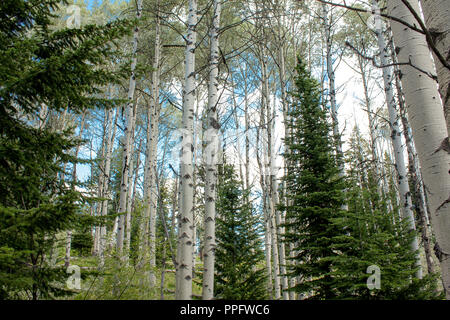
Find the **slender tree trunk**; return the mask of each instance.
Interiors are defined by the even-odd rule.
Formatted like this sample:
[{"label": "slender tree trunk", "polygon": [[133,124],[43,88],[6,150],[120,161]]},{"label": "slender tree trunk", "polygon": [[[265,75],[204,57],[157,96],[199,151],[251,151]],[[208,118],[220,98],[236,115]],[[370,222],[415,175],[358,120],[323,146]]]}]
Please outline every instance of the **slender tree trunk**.
[{"label": "slender tree trunk", "polygon": [[[395,166],[398,180],[398,185],[402,215],[404,220],[408,222],[410,232],[415,232],[415,221],[412,206],[411,193],[409,187],[409,183],[404,156],[404,147],[401,140],[400,119],[396,107],[393,88],[393,79],[392,68],[385,66],[382,70],[386,99],[386,103],[388,108],[391,131],[391,138],[394,151]],[[388,58],[389,56],[383,32],[381,17],[378,17],[376,24],[376,31],[380,55],[381,65],[388,65]],[[419,244],[415,236],[411,244],[411,249],[416,252],[416,265],[418,268],[416,275],[418,279],[422,279],[422,271],[419,252]],[[374,0],[372,5],[378,10],[377,2]]]},{"label": "slender tree trunk", "polygon": [[[125,218],[127,207],[128,179],[129,172],[130,156],[131,156],[130,149],[131,138],[133,134],[132,130],[133,126],[133,106],[136,83],[135,70],[137,62],[137,53],[139,34],[139,27],[137,24],[134,30],[132,55],[133,54],[131,69],[132,74],[130,78],[128,92],[128,102],[126,106],[126,124],[124,130],[124,142],[122,164],[121,173],[122,173],[120,189],[119,210],[118,210],[121,214],[119,217],[117,235],[117,241],[116,245],[120,255],[123,249],[124,236]],[[142,13],[142,0],[137,0],[137,8],[136,17],[140,20]]]},{"label": "slender tree trunk", "polygon": [[128,177],[127,203],[127,213],[125,217],[125,248],[128,256],[130,251],[131,233],[131,211],[132,205],[131,201],[133,194],[133,175],[139,170],[139,166],[136,166],[136,170],[133,170],[134,155],[135,151],[134,145],[135,141],[135,137],[134,133],[136,129],[136,121],[137,111],[139,103],[139,98],[138,98],[135,105],[133,109],[133,127],[131,130],[132,134],[130,144],[130,171]]},{"label": "slender tree trunk", "polygon": [[203,300],[209,300],[214,298],[214,269],[216,241],[215,242],[216,196],[217,172],[218,135],[219,123],[217,117],[218,91],[218,76],[219,54],[219,35],[221,7],[221,0],[214,0],[214,13],[210,35],[210,62],[208,94],[208,137],[209,143],[207,147],[205,163],[206,170],[205,187],[205,210],[204,223],[205,231],[203,255],[204,260],[203,281],[203,289],[202,296]]},{"label": "slender tree trunk", "polygon": [[178,243],[180,250],[177,259],[178,264],[177,275],[176,300],[187,300],[192,298],[192,265],[194,241],[195,241],[193,231],[194,224],[193,207],[193,155],[194,148],[193,141],[193,128],[195,96],[195,56],[196,36],[197,14],[197,0],[189,0],[188,29],[186,40],[185,67],[185,82],[183,96],[183,107],[182,126],[184,131],[182,144],[181,167],[180,173],[181,177],[180,181],[181,185],[181,211],[180,222],[181,226],[179,230]]},{"label": "slender tree trunk", "polygon": [[[338,155],[342,155],[342,142],[340,137],[338,117],[337,108],[336,96],[335,79],[335,74],[333,66],[332,53],[332,39],[330,29],[331,31],[331,24],[328,17],[328,5],[324,3],[322,5],[324,24],[325,33],[326,49],[326,68],[329,81],[329,93],[331,110],[331,114],[333,126],[333,134],[335,138],[336,142],[336,150]],[[343,164],[341,160],[339,163],[340,171],[342,176],[345,174]]]},{"label": "slender tree trunk", "polygon": [[267,210],[266,192],[264,172],[264,168],[261,159],[259,149],[260,151],[260,132],[262,127],[263,119],[263,112],[261,112],[260,125],[257,129],[256,138],[256,147],[257,149],[256,153],[257,161],[260,173],[260,184],[262,192],[262,203],[264,218],[264,230],[265,248],[265,252],[267,275],[267,289],[269,294],[269,298],[272,299],[273,297],[273,285],[272,283],[273,279],[272,275],[271,258],[271,240],[270,233],[269,216]]},{"label": "slender tree trunk", "polygon": [[[158,13],[155,19],[155,52],[153,64],[152,81],[152,96],[153,112],[151,118],[150,160],[151,164],[149,173],[150,175],[150,186],[149,195],[150,202],[146,204],[149,209],[149,235],[148,239],[149,243],[149,264],[150,270],[149,279],[151,287],[155,286],[156,282],[155,270],[156,266],[156,226],[157,204],[158,203],[156,190],[157,186],[157,148],[159,133],[159,122],[161,106],[159,100],[160,80],[160,76],[161,34],[160,29],[161,25],[159,15]],[[159,12],[159,0],[157,6]]]},{"label": "slender tree trunk", "polygon": [[[109,115],[106,149],[105,165],[103,173],[102,173],[104,177],[103,181],[104,185],[103,190],[103,195],[105,199],[102,201],[101,208],[101,216],[105,217],[108,213],[108,202],[110,198],[109,189],[110,180],[111,162],[112,152],[115,138],[117,130],[117,121],[119,113],[117,109],[113,120],[113,111],[112,109],[108,111]],[[98,249],[98,255],[100,258],[100,269],[104,264],[104,253],[106,242],[106,236],[107,230],[105,225],[101,225],[100,229]]]},{"label": "slender tree trunk", "polygon": [[[400,69],[409,119],[420,162],[422,166],[423,179],[428,193],[431,221],[436,237],[435,253],[440,262],[443,283],[447,298],[450,299],[450,232],[450,202],[449,198],[450,190],[449,168],[450,158],[450,146],[445,118],[437,87],[435,81],[426,74],[413,67],[418,66],[429,73],[433,73],[433,65],[424,35],[414,31],[395,21],[391,21],[391,25],[399,61],[400,63],[409,61],[412,65],[401,65]],[[411,13],[401,0],[389,0],[387,4],[388,14],[401,19],[412,25],[416,23]],[[414,11],[419,12],[418,1],[409,1]]]}]

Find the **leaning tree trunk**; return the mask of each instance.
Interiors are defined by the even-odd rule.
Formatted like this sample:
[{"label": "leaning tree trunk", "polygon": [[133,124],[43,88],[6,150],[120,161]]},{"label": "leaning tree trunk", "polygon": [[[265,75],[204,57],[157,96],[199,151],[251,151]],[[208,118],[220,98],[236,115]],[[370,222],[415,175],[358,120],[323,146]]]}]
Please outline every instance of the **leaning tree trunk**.
[{"label": "leaning tree trunk", "polygon": [[422,7],[426,25],[433,37],[433,40],[437,50],[439,51],[443,59],[445,59],[447,66],[444,65],[434,52],[433,53],[436,68],[440,94],[443,102],[447,126],[447,130],[450,131],[450,60],[450,4],[448,0],[421,0]]},{"label": "leaning tree trunk", "polygon": [[[122,172],[120,188],[119,208],[118,212],[121,214],[119,217],[117,235],[117,242],[116,244],[119,254],[122,253],[124,240],[124,236],[125,216],[127,208],[126,202],[127,202],[128,179],[130,159],[131,154],[130,151],[130,146],[133,124],[133,105],[135,89],[136,85],[135,70],[137,62],[137,53],[139,33],[139,28],[136,24],[134,31],[133,42],[131,72],[132,73],[130,78],[128,92],[128,102],[126,106],[126,123],[124,129],[124,141],[122,163],[121,174]],[[137,0],[137,11],[136,15],[137,19],[140,19],[142,14],[142,0]]]},{"label": "leaning tree trunk", "polygon": [[192,268],[194,240],[193,227],[194,227],[193,204],[193,153],[194,149],[193,140],[193,128],[195,96],[195,56],[196,36],[197,14],[197,0],[189,0],[188,28],[186,40],[185,63],[185,83],[183,93],[183,104],[182,127],[183,131],[181,156],[180,160],[181,206],[180,225],[178,238],[179,254],[177,258],[177,275],[176,300],[187,300],[192,298]]},{"label": "leaning tree trunk", "polygon": [[203,255],[204,259],[203,284],[203,289],[202,296],[203,300],[209,300],[214,298],[214,274],[215,252],[216,243],[215,239],[216,199],[217,169],[218,135],[219,123],[217,117],[218,91],[218,76],[219,54],[219,36],[221,5],[221,0],[214,0],[214,13],[210,37],[210,68],[208,92],[208,137],[205,138],[210,141],[206,148],[206,152],[205,165],[206,169],[205,188],[205,211],[204,224],[205,230]]},{"label": "leaning tree trunk", "polygon": [[[415,232],[415,221],[412,209],[412,202],[404,156],[404,147],[401,139],[400,118],[396,108],[393,87],[393,75],[391,67],[383,67],[382,70],[386,99],[386,103],[388,108],[391,131],[391,138],[394,151],[395,167],[397,172],[399,196],[400,196],[400,207],[403,219],[407,221],[410,232]],[[382,66],[387,66],[389,56],[383,32],[381,17],[378,16],[376,23],[376,32],[379,50],[380,50],[380,60]],[[411,244],[411,249],[416,252],[416,265],[418,268],[416,275],[418,279],[422,279],[422,269],[420,259],[417,237],[415,236]],[[372,5],[378,10],[377,2],[374,0]]]},{"label": "leaning tree trunk", "polygon": [[[424,35],[414,31],[402,24],[392,21],[391,25],[399,63],[410,62],[400,66],[402,83],[411,127],[419,159],[423,169],[423,177],[429,201],[431,222],[436,238],[435,252],[440,262],[443,283],[447,299],[450,299],[450,232],[450,200],[449,196],[450,192],[449,166],[450,160],[450,146],[445,118],[436,83],[430,76],[433,71],[433,65]],[[401,0],[389,0],[387,6],[389,15],[402,19],[412,25],[416,23],[412,14]],[[419,12],[418,2],[414,0],[409,2],[414,11]]]}]

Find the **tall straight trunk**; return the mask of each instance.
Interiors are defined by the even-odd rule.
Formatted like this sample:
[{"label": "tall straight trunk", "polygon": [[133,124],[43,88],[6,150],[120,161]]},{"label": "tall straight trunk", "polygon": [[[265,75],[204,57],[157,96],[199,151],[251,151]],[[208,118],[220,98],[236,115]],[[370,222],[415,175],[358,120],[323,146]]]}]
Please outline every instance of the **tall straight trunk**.
[{"label": "tall straight trunk", "polygon": [[275,139],[274,135],[275,131],[276,109],[276,86],[274,82],[273,88],[274,97],[272,113],[268,112],[267,116],[272,118],[268,125],[269,139],[268,143],[270,152],[269,154],[270,158],[269,162],[271,190],[272,216],[275,228],[275,236],[277,240],[279,263],[279,268],[280,282],[282,293],[281,293],[284,300],[289,300],[288,285],[288,279],[286,275],[286,268],[285,245],[281,238],[284,233],[283,223],[281,213],[278,208],[279,200],[278,178],[277,178],[279,166],[276,166],[276,160]]},{"label": "tall straight trunk", "polygon": [[273,297],[273,286],[272,282],[273,280],[271,262],[271,238],[269,230],[270,230],[269,217],[267,210],[266,191],[264,171],[264,167],[261,160],[260,151],[259,153],[260,147],[261,134],[260,132],[262,127],[263,119],[263,112],[261,112],[260,125],[257,129],[256,136],[256,156],[259,169],[260,173],[260,184],[262,192],[262,202],[264,221],[264,229],[265,251],[266,266],[267,278],[267,289],[271,300]]},{"label": "tall straight trunk", "polygon": [[[282,100],[281,98],[284,127],[284,135],[285,139],[289,135],[288,128],[289,117],[288,116],[288,109],[286,83],[286,77],[285,46],[281,45],[279,53],[280,57],[279,72]],[[283,183],[283,193],[285,197],[282,201],[288,201],[286,196],[289,191],[286,187],[286,183]],[[294,256],[294,245],[290,241],[289,246],[289,250],[291,258]],[[289,288],[295,287],[295,277],[289,277]],[[295,291],[289,291],[289,300],[295,300]],[[287,164],[284,167],[284,176],[287,176]],[[288,146],[285,145],[285,152],[286,154],[290,152]],[[284,226],[281,231],[281,235],[285,233]],[[286,269],[284,266],[284,272]],[[284,247],[284,252],[286,249]],[[283,254],[286,255],[286,253]]]},{"label": "tall straight trunk", "polygon": [[[450,64],[450,4],[448,0],[420,0],[421,2],[426,26],[433,35],[433,39],[436,47],[442,56],[446,60],[446,64]],[[447,130],[450,131],[450,69],[443,64],[433,51],[433,53],[439,86],[439,91],[443,102],[444,112],[446,118]]]},{"label": "tall straight trunk", "polygon": [[[370,147],[372,158],[374,165],[376,178],[382,177],[384,183],[378,183],[377,189],[379,197],[381,198],[388,193],[388,185],[386,179],[385,168],[381,165],[382,161],[381,156],[378,151],[377,134],[377,125],[373,110],[372,109],[372,102],[369,95],[369,86],[367,78],[366,70],[366,65],[362,57],[358,56],[358,65],[361,76],[363,87],[364,97],[364,101],[368,118],[369,125]],[[387,204],[388,211],[392,209],[392,205],[388,199]]]},{"label": "tall straight trunk", "polygon": [[261,114],[265,113],[261,120],[266,132],[266,139],[263,139],[264,144],[268,148],[263,148],[264,170],[266,192],[267,210],[268,224],[270,228],[272,247],[272,259],[275,291],[275,299],[281,299],[281,282],[279,262],[279,253],[278,246],[277,227],[275,219],[275,213],[274,192],[272,173],[269,171],[275,168],[272,165],[273,160],[272,131],[272,116],[270,100],[269,82],[269,78],[266,57],[266,50],[262,45],[261,50],[262,76],[262,98],[263,104],[261,110]]},{"label": "tall straight trunk", "polygon": [[[404,146],[401,140],[401,134],[399,113],[397,111],[394,95],[393,86],[393,75],[391,67],[383,67],[382,70],[386,99],[386,103],[388,108],[391,131],[391,138],[394,152],[395,166],[397,173],[398,186],[400,201],[400,208],[403,219],[407,221],[410,232],[415,232],[415,221],[412,206],[411,194],[404,156]],[[376,32],[379,51],[380,49],[380,60],[382,66],[387,66],[389,62],[388,59],[389,56],[383,32],[381,17],[378,17],[376,24]],[[411,249],[416,252],[416,265],[418,268],[416,275],[418,279],[422,279],[422,271],[419,252],[419,246],[416,236],[411,243]],[[376,10],[379,10],[376,0],[374,0],[373,5]]]},{"label": "tall straight trunk", "polygon": [[[331,113],[333,128],[333,134],[335,138],[336,142],[336,148],[338,155],[342,155],[342,142],[340,137],[338,117],[337,108],[336,96],[335,79],[335,74],[333,66],[332,53],[331,51],[332,49],[331,24],[328,17],[328,4],[323,3],[322,7],[323,13],[326,47],[326,67],[329,83],[329,93],[330,101]],[[343,164],[341,161],[339,164],[341,171],[340,170],[342,177],[344,174],[344,169]]]},{"label": "tall straight trunk", "polygon": [[[428,205],[426,199],[422,176],[419,162],[413,139],[411,135],[409,122],[406,115],[406,110],[403,93],[398,75],[395,76],[396,83],[399,106],[403,128],[403,134],[405,138],[408,153],[409,171],[411,179],[411,185],[413,190],[412,195],[413,204],[418,215],[421,228],[420,229],[427,265],[428,273],[434,273],[434,265],[432,256],[431,241],[429,234],[430,230],[429,229],[430,225],[428,215]],[[394,58],[393,60],[395,63],[395,53],[391,52]]]},{"label": "tall straight trunk", "polygon": [[408,154],[409,167],[409,171],[411,178],[411,185],[413,190],[412,195],[413,204],[419,218],[420,228],[427,266],[428,273],[434,273],[434,267],[432,255],[431,242],[428,229],[429,227],[427,203],[426,201],[420,169],[414,145],[409,133],[409,123],[405,115],[401,115],[402,121]]},{"label": "tall straight trunk", "polygon": [[[412,66],[418,66],[422,70],[432,73],[433,65],[427,45],[425,36],[395,21],[390,21],[399,62],[409,62],[413,65],[404,64],[400,66],[401,80],[403,86],[409,119],[419,159],[423,169],[423,178],[428,194],[431,222],[436,238],[435,252],[440,262],[443,283],[447,299],[450,299],[450,232],[450,208],[449,204],[450,184],[449,174],[450,152],[450,146],[445,118],[436,83],[430,76]],[[415,21],[412,14],[401,0],[392,0],[387,2],[388,13],[413,25]],[[419,12],[418,2],[414,0],[408,2],[415,11]]]},{"label": "tall straight trunk", "polygon": [[193,206],[193,163],[192,163],[194,147],[193,140],[194,126],[193,128],[195,96],[195,56],[196,36],[197,14],[197,0],[189,0],[188,28],[186,40],[185,65],[185,83],[183,93],[183,104],[182,127],[184,131],[182,145],[182,153],[180,161],[181,205],[180,227],[178,238],[178,245],[180,249],[177,259],[178,264],[177,275],[176,300],[187,300],[192,298],[192,269],[194,238],[193,229],[194,225]]},{"label": "tall straight trunk", "polygon": [[[110,197],[109,190],[111,168],[111,164],[112,152],[115,138],[117,130],[117,123],[119,112],[117,109],[115,112],[114,121],[113,118],[113,108],[108,111],[109,118],[108,123],[106,148],[105,165],[104,170],[102,174],[104,176],[103,181],[104,185],[103,190],[103,195],[104,199],[101,204],[101,216],[105,217],[108,213],[108,202]],[[101,225],[100,230],[98,241],[98,255],[100,258],[100,267],[102,267],[104,263],[104,253],[106,242],[106,236],[107,230],[105,225]]]},{"label": "tall straight trunk", "polygon": [[221,0],[214,0],[214,12],[210,36],[210,64],[208,94],[208,120],[209,144],[207,147],[206,161],[205,165],[206,169],[205,188],[205,205],[204,228],[205,228],[203,258],[204,258],[203,283],[203,287],[202,296],[203,300],[209,300],[214,298],[214,269],[216,241],[215,242],[216,196],[217,172],[217,163],[216,161],[218,149],[218,145],[217,136],[219,127],[219,123],[217,117],[218,91],[219,40],[219,35],[221,7]]},{"label": "tall straight trunk", "polygon": [[130,149],[129,172],[127,186],[128,184],[126,207],[127,205],[125,220],[125,246],[127,254],[128,255],[130,247],[131,235],[131,209],[132,205],[131,201],[133,188],[132,187],[134,171],[133,172],[135,145],[134,147],[135,138],[134,131],[135,133],[136,114],[139,102],[137,101],[133,109],[133,119],[132,124],[133,126],[131,130],[132,134],[130,138]]},{"label": "tall straight trunk", "polygon": [[[105,159],[106,147],[107,141],[107,137],[108,123],[110,119],[110,113],[105,111],[104,115],[103,128],[102,144],[100,150],[101,152],[99,157],[101,160],[99,164],[100,173],[98,177],[98,186],[97,197],[103,197],[104,195],[103,189],[105,184],[104,185],[104,181]],[[100,233],[96,225],[94,229],[95,231],[94,237],[93,254],[98,256],[98,250],[99,245]],[[97,216],[101,216],[101,212],[102,208],[101,204],[97,204],[96,213]]]},{"label": "tall straight trunk", "polygon": [[136,164],[134,177],[132,194],[131,199],[131,212],[135,211],[136,198],[137,188],[139,177],[139,171],[141,164],[141,160],[140,153],[141,155],[142,145],[143,139],[140,139],[138,146],[138,148],[136,151]]},{"label": "tall straight trunk", "polygon": [[[126,123],[124,129],[124,141],[122,163],[121,173],[122,173],[120,188],[119,209],[120,216],[119,216],[116,245],[119,252],[122,254],[124,239],[125,216],[127,208],[128,181],[130,158],[131,154],[130,149],[131,138],[133,134],[132,130],[133,126],[133,106],[136,83],[135,70],[137,62],[137,53],[139,34],[139,27],[137,24],[134,30],[133,41],[131,72],[132,73],[130,78],[128,92],[128,102],[126,106]],[[137,9],[136,16],[139,21],[142,14],[142,0],[137,0]]]},{"label": "tall straight trunk", "polygon": [[[156,282],[156,276],[154,270],[156,267],[156,226],[157,206],[158,202],[157,198],[158,194],[156,191],[157,187],[157,148],[159,133],[159,123],[161,106],[159,100],[160,80],[160,76],[161,34],[160,29],[161,25],[159,16],[159,12],[155,18],[155,41],[154,56],[152,78],[152,110],[151,121],[150,158],[151,165],[149,173],[150,175],[150,185],[149,196],[150,202],[147,202],[145,206],[149,208],[149,235],[148,239],[149,257],[149,265],[150,269],[149,278],[150,286],[155,286]],[[157,3],[157,11],[159,11],[159,0]]]}]

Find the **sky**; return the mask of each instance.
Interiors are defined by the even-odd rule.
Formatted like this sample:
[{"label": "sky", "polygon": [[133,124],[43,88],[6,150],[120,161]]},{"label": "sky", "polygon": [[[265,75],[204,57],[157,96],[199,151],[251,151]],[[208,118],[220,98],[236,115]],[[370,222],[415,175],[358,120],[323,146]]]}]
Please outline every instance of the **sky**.
[{"label": "sky", "polygon": [[[337,67],[335,71],[337,92],[336,98],[339,107],[338,112],[339,127],[342,134],[342,139],[344,143],[343,147],[344,151],[348,149],[348,145],[344,142],[349,138],[355,124],[357,124],[363,134],[368,134],[368,122],[367,113],[361,109],[360,101],[363,97],[363,89],[359,75],[353,71],[347,63],[353,64],[350,58],[346,57],[346,63],[342,62],[336,63]],[[274,145],[276,150],[279,150],[282,143],[283,132],[284,132],[281,115],[276,119],[274,132],[275,140]],[[82,166],[79,170],[80,179],[84,181],[90,174],[90,170],[88,166]],[[381,90],[376,96],[374,100],[377,107],[384,103],[384,96]],[[75,3],[84,1],[91,9],[96,0],[76,0]],[[88,152],[86,147],[84,154],[85,157],[96,156],[92,152]],[[254,93],[250,99],[260,99]],[[129,0],[109,0],[113,2],[118,1],[125,1],[129,2]],[[97,3],[101,3],[103,0],[97,0]],[[228,98],[224,95],[223,101]],[[243,148],[243,140],[240,147]],[[276,162],[281,163],[280,158]],[[239,159],[235,158],[236,162]]]}]

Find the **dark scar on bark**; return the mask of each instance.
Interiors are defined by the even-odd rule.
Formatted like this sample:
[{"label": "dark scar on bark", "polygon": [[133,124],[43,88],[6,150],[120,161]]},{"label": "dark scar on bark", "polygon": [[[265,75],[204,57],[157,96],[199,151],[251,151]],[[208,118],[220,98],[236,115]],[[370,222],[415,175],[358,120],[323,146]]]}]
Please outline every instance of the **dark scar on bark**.
[{"label": "dark scar on bark", "polygon": [[450,144],[449,137],[446,137],[441,143],[441,144],[438,149],[431,154],[433,155],[438,152],[442,150],[448,152],[446,153],[450,154]]}]

